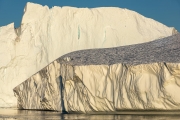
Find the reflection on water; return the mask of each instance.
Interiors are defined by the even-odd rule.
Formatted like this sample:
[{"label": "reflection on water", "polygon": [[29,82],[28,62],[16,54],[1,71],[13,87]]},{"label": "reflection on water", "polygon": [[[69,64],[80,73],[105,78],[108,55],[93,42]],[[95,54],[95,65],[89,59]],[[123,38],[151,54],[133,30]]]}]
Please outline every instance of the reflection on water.
[{"label": "reflection on water", "polygon": [[104,113],[99,113],[83,114],[74,114],[76,113],[70,114],[61,114],[60,112],[44,111],[39,111],[25,110],[7,109],[1,109],[0,107],[0,120],[45,120],[59,120],[82,119],[87,119],[91,120],[95,119],[102,120],[179,120],[180,118],[180,111],[172,111],[166,112],[160,111],[162,112],[156,111],[148,111],[144,112],[132,111],[122,111],[114,113],[108,113],[110,112]]}]

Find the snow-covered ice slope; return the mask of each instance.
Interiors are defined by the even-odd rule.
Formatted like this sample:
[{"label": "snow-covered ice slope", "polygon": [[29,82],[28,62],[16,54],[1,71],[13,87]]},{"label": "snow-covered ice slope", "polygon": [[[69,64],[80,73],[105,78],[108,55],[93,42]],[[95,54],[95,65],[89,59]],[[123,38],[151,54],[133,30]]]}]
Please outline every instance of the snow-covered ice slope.
[{"label": "snow-covered ice slope", "polygon": [[16,100],[13,94],[12,89],[19,84],[60,56],[72,51],[84,49],[95,48],[105,48],[140,43],[151,41],[160,38],[172,35],[177,31],[173,28],[170,28],[154,20],[145,17],[133,11],[125,9],[109,7],[110,8],[95,8],[91,9],[85,8],[63,7],[54,7],[50,9],[46,6],[42,6],[37,4],[31,3],[27,3],[22,20],[20,28],[14,29],[13,23],[6,26],[0,27],[0,92],[0,107],[12,107],[16,105]]}]

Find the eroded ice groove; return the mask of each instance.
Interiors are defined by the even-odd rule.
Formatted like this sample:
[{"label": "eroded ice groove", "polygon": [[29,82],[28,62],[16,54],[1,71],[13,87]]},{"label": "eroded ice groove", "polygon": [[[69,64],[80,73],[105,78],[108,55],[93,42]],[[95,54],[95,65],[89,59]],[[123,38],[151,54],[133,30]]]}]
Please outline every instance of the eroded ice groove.
[{"label": "eroded ice groove", "polygon": [[90,9],[86,8],[62,7],[58,7],[56,6],[50,9],[46,6],[42,6],[37,4],[31,3],[27,3],[26,7],[25,7],[21,25],[19,28],[15,29],[13,23],[3,27],[0,27],[0,73],[0,98],[7,102],[8,104],[5,103],[0,100],[0,107],[7,107],[11,106],[16,105],[16,100],[12,92],[13,88],[43,68],[51,62],[63,55],[73,51],[85,49],[102,48],[116,47],[124,45],[128,45],[132,44],[148,42],[160,38],[170,36],[177,32],[174,28],[168,27],[154,20],[145,17],[135,12],[125,9],[109,7],[111,8],[94,8]]},{"label": "eroded ice groove", "polygon": [[18,100],[18,108],[23,109],[35,109],[52,110],[72,112],[85,112],[104,111],[131,110],[180,110],[180,97],[178,94],[180,91],[180,43],[180,34],[176,34],[176,35],[162,39],[146,43],[121,47],[100,49],[84,50],[73,52],[63,56],[56,60],[40,71],[32,76],[24,82],[14,88],[14,92]]}]

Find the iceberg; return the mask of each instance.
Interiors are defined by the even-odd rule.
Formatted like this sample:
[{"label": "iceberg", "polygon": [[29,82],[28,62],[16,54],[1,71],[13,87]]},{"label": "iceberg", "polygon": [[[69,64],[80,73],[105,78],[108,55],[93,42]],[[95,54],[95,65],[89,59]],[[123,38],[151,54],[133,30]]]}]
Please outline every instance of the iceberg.
[{"label": "iceberg", "polygon": [[121,46],[142,43],[152,41],[156,39],[162,38],[173,35],[178,32],[172,27],[168,27],[152,19],[143,16],[131,10],[112,7],[92,8],[78,8],[65,6],[63,7],[59,7],[55,6],[51,8],[37,4],[32,3],[28,2],[24,9],[24,14],[22,18],[21,24],[19,28],[14,28],[14,22],[6,26],[0,27],[0,87],[0,107],[15,107],[17,103],[16,99],[13,94],[12,89],[16,86],[23,82],[37,72],[61,56],[70,52],[86,49],[103,48],[108,48]]},{"label": "iceberg", "polygon": [[57,59],[41,70],[13,89],[16,97],[17,97],[19,109],[29,109],[48,110],[52,110],[71,113],[72,112],[80,112],[84,113],[97,112],[106,112],[110,111],[112,112],[120,110],[180,110],[180,97],[178,94],[180,91],[180,52],[180,33],[172,36],[150,42],[133,45],[124,46],[112,48],[107,48],[83,50],[69,53]]}]

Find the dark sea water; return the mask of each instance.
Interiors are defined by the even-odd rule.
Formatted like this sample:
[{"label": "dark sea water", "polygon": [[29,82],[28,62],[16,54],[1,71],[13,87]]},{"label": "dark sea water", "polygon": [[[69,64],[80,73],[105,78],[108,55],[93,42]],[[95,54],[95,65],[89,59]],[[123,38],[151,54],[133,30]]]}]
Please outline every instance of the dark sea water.
[{"label": "dark sea water", "polygon": [[0,120],[85,120],[83,119],[90,120],[180,120],[180,111],[148,111],[144,112],[140,111],[121,111],[114,113],[108,113],[110,112],[104,113],[100,113],[82,114],[75,113],[67,114],[61,114],[60,112],[46,111],[42,111],[26,110],[8,109],[6,109],[0,108]]}]

